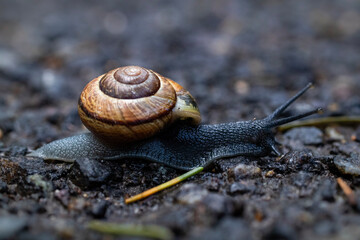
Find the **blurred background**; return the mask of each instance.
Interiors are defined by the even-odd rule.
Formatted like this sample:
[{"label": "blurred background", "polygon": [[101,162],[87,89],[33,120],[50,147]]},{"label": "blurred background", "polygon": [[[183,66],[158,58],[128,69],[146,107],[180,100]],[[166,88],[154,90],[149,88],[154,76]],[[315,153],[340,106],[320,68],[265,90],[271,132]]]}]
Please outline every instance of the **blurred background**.
[{"label": "blurred background", "polygon": [[[80,92],[87,82],[109,70],[124,65],[139,65],[151,69],[177,81],[190,91],[197,100],[203,115],[203,122],[212,123],[265,116],[292,94],[311,81],[315,83],[316,89],[309,92],[294,108],[298,110],[308,109],[312,106],[325,106],[333,115],[360,114],[360,100],[358,95],[360,88],[360,2],[355,0],[329,1],[299,1],[295,0],[243,1],[228,0],[214,1],[109,1],[50,1],[46,0],[30,1],[0,1],[0,120],[3,120],[0,128],[9,133],[18,128],[25,128],[24,123],[31,126],[31,113],[40,117],[44,114],[56,125],[67,121],[66,125],[52,130],[54,134],[36,141],[48,141],[67,130],[71,132],[80,127],[76,111],[76,103]],[[33,130],[39,124],[36,120],[34,126],[22,137],[42,135]]]},{"label": "blurred background", "polygon": [[[285,158],[266,157],[257,159],[242,157],[218,161],[212,170],[198,175],[186,182],[146,200],[126,206],[123,199],[179,176],[181,172],[152,163],[133,161],[91,161],[79,158],[75,164],[54,163],[25,157],[26,153],[48,142],[84,131],[77,112],[77,103],[80,92],[89,81],[113,68],[126,65],[139,65],[153,70],[180,83],[196,98],[205,123],[217,123],[265,117],[309,82],[314,82],[315,87],[293,104],[287,113],[291,115],[318,107],[325,107],[324,116],[360,115],[360,0],[186,0],[176,1],[140,0],[136,1],[52,0],[0,0],[0,239],[11,239],[3,233],[24,234],[19,239],[113,239],[109,236],[97,235],[85,227],[90,220],[103,218],[107,221],[131,223],[144,222],[168,227],[179,239],[249,239],[355,239],[359,237],[360,211],[359,178],[340,173],[344,165],[360,173],[359,155],[360,128],[340,127],[324,133],[319,129],[297,128],[279,135]],[[355,191],[352,202],[346,198],[336,181],[338,177],[343,177]]]}]

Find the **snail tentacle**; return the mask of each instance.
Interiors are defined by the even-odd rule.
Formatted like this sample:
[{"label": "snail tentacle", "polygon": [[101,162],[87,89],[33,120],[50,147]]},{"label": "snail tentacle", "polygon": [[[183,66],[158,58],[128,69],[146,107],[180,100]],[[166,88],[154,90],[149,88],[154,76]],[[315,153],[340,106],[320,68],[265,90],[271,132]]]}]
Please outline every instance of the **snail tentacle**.
[{"label": "snail tentacle", "polygon": [[275,110],[275,111],[263,120],[268,121],[270,122],[276,118],[280,115],[295,101],[304,94],[307,90],[313,86],[314,85],[310,82],[302,89],[298,92],[292,97],[289,99],[283,104],[276,109]]}]

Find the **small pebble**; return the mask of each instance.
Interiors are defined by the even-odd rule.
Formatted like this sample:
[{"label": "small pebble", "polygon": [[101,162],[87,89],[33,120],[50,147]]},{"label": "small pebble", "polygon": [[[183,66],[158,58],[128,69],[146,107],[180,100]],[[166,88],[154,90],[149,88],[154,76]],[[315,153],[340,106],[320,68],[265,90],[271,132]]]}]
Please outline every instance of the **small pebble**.
[{"label": "small pebble", "polygon": [[341,134],[336,128],[332,127],[327,127],[326,129],[325,127],[325,132],[328,138],[328,140],[332,141],[336,141],[345,142],[345,139],[344,135]]},{"label": "small pebble", "polygon": [[211,177],[206,177],[206,179],[204,183],[203,184],[208,190],[213,191],[217,191],[219,190],[221,185],[223,184],[220,179],[216,177],[213,177],[209,176]]},{"label": "small pebble", "polygon": [[315,227],[314,225],[314,230],[316,234],[326,236],[324,235],[330,236],[334,234],[336,232],[337,224],[334,224],[334,221],[329,219],[325,219],[327,220],[324,220],[316,222]]},{"label": "small pebble", "polygon": [[355,132],[351,137],[352,140],[355,141],[360,142],[360,127],[358,127]]},{"label": "small pebble", "polygon": [[72,211],[73,210],[80,211],[84,211],[84,209],[88,206],[88,202],[83,198],[72,198],[74,199],[70,199],[68,206],[68,210]]},{"label": "small pebble", "polygon": [[52,186],[51,182],[47,182],[41,175],[37,174],[32,174],[34,175],[30,175],[27,177],[27,181],[33,184],[38,188],[39,188],[44,192],[48,192],[52,191]]},{"label": "small pebble", "polygon": [[315,127],[298,127],[300,128],[295,128],[290,130],[286,132],[284,136],[289,139],[295,141],[299,141],[303,143],[305,145],[318,145],[323,143],[323,135],[322,131]]},{"label": "small pebble", "polygon": [[60,190],[58,189],[56,190],[55,190],[54,194],[55,198],[59,200],[63,205],[64,206],[66,207],[68,205],[69,201],[69,191],[65,189]]},{"label": "small pebble", "polygon": [[204,199],[204,205],[206,206],[209,211],[217,215],[220,215],[228,213],[231,211],[231,202],[228,198],[223,195],[216,193],[209,193]]},{"label": "small pebble", "polygon": [[281,239],[292,240],[298,239],[296,232],[293,226],[283,221],[281,222],[277,221],[273,227],[264,235],[262,239],[265,240]]},{"label": "small pebble", "polygon": [[304,150],[302,151],[291,151],[287,153],[281,158],[282,162],[291,166],[303,165],[304,164],[308,163],[313,157],[313,155],[311,151],[308,151]]},{"label": "small pebble", "polygon": [[248,82],[242,80],[238,80],[235,84],[235,89],[236,93],[238,93],[240,95],[246,95],[249,91],[250,88]]},{"label": "small pebble", "polygon": [[246,179],[253,178],[261,177],[261,173],[262,173],[260,168],[256,166],[253,165],[239,164],[234,168],[229,170],[230,171],[229,174],[230,177],[234,177],[235,181],[238,181],[242,179]]},{"label": "small pebble", "polygon": [[274,170],[269,170],[269,171],[265,173],[265,177],[266,177],[270,178],[275,176],[275,174],[276,174]]},{"label": "small pebble", "polygon": [[7,184],[0,179],[0,193],[5,193],[8,189]]},{"label": "small pebble", "polygon": [[180,189],[180,191],[176,198],[177,198],[177,201],[184,204],[194,204],[203,201],[205,197],[209,194],[208,190],[197,184],[191,183],[190,183],[183,185]]},{"label": "small pebble", "polygon": [[86,189],[91,187],[100,185],[106,182],[111,174],[111,170],[108,166],[101,163],[99,161],[86,158],[82,159],[77,159],[74,163],[70,170],[70,177],[71,181],[80,187]]},{"label": "small pebble", "polygon": [[242,194],[250,192],[255,191],[256,187],[254,183],[249,181],[239,181],[241,182],[236,182],[230,185],[230,187],[228,191],[229,194]]},{"label": "small pebble", "polygon": [[1,216],[0,219],[0,239],[15,239],[16,234],[18,234],[21,230],[25,229],[28,224],[28,220],[26,218],[22,218],[13,216]]},{"label": "small pebble", "polygon": [[101,201],[93,205],[91,209],[91,214],[96,218],[100,219],[105,217],[106,212],[109,205],[109,202],[104,200]]},{"label": "small pebble", "polygon": [[326,179],[321,185],[319,190],[321,194],[322,199],[326,201],[331,202],[335,201],[336,189],[336,185],[335,181],[329,180],[331,179]]},{"label": "small pebble", "polygon": [[293,178],[293,185],[299,187],[299,188],[309,186],[313,178],[312,176],[313,176],[312,174],[304,171],[299,171],[301,172],[296,173]]},{"label": "small pebble", "polygon": [[353,154],[360,156],[360,147],[359,143],[355,142],[348,142],[345,144],[339,142],[335,142],[334,144],[333,142],[333,146],[337,148],[338,152],[342,154],[342,155],[349,156]]},{"label": "small pebble", "polygon": [[205,231],[198,235],[195,239],[213,240],[218,239],[236,240],[241,239],[253,239],[251,235],[250,228],[246,222],[242,219],[231,217],[226,217],[221,220],[219,224]]},{"label": "small pebble", "polygon": [[346,157],[341,155],[337,155],[334,159],[334,163],[338,170],[344,174],[349,174],[355,176],[360,176],[360,156],[357,154],[352,154],[348,157]]}]

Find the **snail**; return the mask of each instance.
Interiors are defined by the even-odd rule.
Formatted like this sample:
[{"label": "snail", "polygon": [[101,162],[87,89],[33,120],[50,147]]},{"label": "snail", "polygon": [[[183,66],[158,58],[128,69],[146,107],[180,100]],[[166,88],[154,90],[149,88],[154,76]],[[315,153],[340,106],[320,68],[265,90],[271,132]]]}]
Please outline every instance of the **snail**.
[{"label": "snail", "polygon": [[320,112],[320,108],[290,117],[278,118],[281,113],[313,85],[310,83],[264,119],[207,125],[199,123],[201,118],[196,102],[189,92],[175,82],[151,70],[136,66],[128,66],[115,69],[89,82],[80,95],[78,106],[79,115],[83,123],[91,132],[78,135],[51,142],[30,153],[28,156],[72,162],[79,158],[88,158],[109,160],[129,158],[134,159],[143,159],[163,164],[177,169],[188,170],[201,166],[205,168],[218,159],[232,157],[241,155],[246,156],[261,157],[273,153],[280,154],[276,147],[277,143],[271,130],[275,127]]}]

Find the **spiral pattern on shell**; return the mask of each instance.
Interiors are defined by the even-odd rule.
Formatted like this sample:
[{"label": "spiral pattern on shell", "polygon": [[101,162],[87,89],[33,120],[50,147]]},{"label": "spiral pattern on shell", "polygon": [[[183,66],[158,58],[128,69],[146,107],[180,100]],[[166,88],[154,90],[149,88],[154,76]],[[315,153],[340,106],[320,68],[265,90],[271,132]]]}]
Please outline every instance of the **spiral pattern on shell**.
[{"label": "spiral pattern on shell", "polygon": [[[193,118],[195,123],[200,122],[200,115],[193,97],[179,85],[171,80],[166,78],[151,70],[136,66],[127,66],[115,69],[89,82],[80,95],[78,107],[80,117],[84,125],[99,138],[107,142],[116,144],[120,142],[130,142],[148,138],[160,132],[170,123],[179,118]],[[178,113],[185,104],[185,109],[191,108],[190,114]],[[183,100],[185,95],[186,105],[184,100],[178,101],[179,97]],[[194,108],[197,112],[192,110]]]}]

